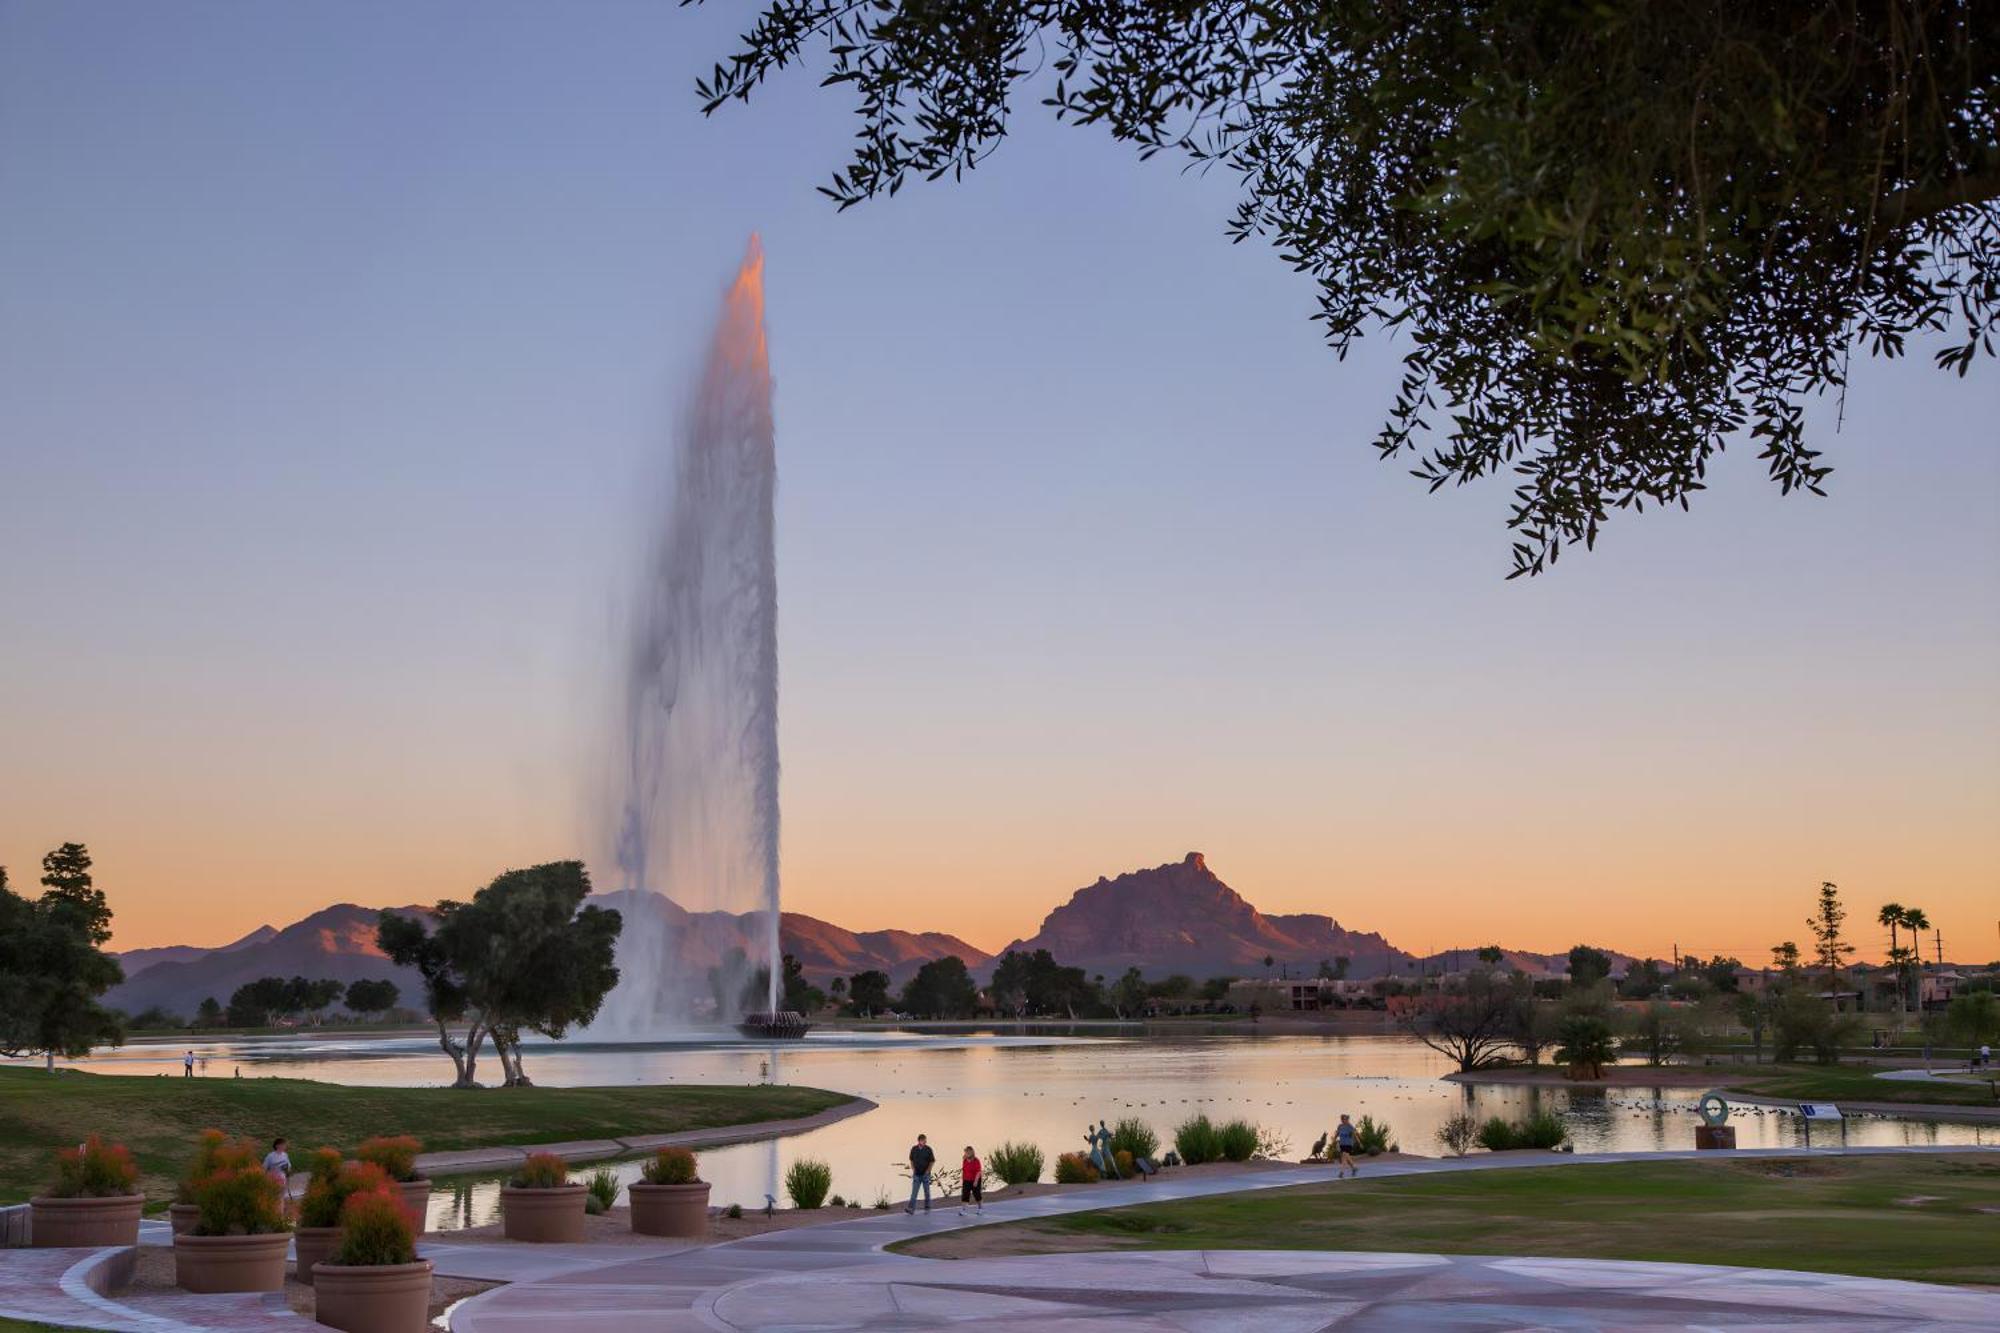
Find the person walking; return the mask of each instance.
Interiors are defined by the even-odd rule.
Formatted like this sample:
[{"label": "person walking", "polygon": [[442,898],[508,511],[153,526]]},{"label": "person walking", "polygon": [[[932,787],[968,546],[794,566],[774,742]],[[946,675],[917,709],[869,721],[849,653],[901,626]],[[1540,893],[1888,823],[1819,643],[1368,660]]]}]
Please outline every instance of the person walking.
[{"label": "person walking", "polygon": [[1338,1152],[1339,1175],[1359,1175],[1353,1155],[1358,1145],[1358,1136],[1348,1114],[1343,1113],[1335,1132],[1335,1140]]},{"label": "person walking", "polygon": [[194,1078],[195,1054],[190,1048],[184,1055],[184,1078]]},{"label": "person walking", "polygon": [[926,1136],[920,1133],[909,1153],[909,1160],[912,1176],[912,1187],[909,1201],[906,1207],[906,1214],[914,1215],[919,1189],[923,1195],[925,1213],[931,1210],[932,1173],[936,1159],[934,1151],[928,1146]]},{"label": "person walking", "polygon": [[971,1204],[976,1212],[983,1213],[983,1166],[973,1147],[969,1144],[964,1149],[961,1167],[961,1205],[959,1212],[962,1217],[965,1213],[967,1204]]}]

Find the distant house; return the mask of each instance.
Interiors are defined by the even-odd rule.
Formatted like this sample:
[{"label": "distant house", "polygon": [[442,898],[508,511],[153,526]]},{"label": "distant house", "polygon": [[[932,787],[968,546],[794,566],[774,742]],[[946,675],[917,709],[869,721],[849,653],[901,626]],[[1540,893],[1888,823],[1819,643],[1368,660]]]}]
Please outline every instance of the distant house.
[{"label": "distant house", "polygon": [[1253,1003],[1266,1012],[1294,1011],[1303,1012],[1359,1007],[1366,1003],[1372,991],[1370,982],[1318,978],[1296,979],[1255,978],[1237,981],[1226,995],[1229,1002],[1245,1010]]},{"label": "distant house", "polygon": [[1965,977],[1956,971],[1939,971],[1924,974],[1921,979],[1919,998],[1919,1006],[1926,1011],[1946,1007],[1954,996],[1964,987]]}]

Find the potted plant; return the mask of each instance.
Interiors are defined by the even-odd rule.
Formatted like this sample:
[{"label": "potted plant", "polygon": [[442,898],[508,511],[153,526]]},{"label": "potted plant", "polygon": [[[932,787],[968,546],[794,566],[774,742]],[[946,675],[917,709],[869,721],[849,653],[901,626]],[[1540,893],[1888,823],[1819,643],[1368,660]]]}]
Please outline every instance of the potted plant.
[{"label": "potted plant", "polygon": [[221,1129],[210,1128],[202,1131],[198,1137],[195,1155],[187,1170],[176,1184],[175,1198],[168,1211],[173,1234],[178,1235],[193,1230],[198,1212],[195,1197],[195,1185],[221,1165],[255,1165],[259,1159],[254,1146],[243,1140],[232,1142]]},{"label": "potted plant", "polygon": [[430,1179],[419,1174],[416,1160],[422,1145],[415,1136],[377,1136],[364,1142],[355,1151],[356,1158],[380,1167],[401,1197],[419,1235],[426,1229],[428,1201],[432,1188]]},{"label": "potted plant", "polygon": [[137,1187],[138,1170],[128,1150],[120,1144],[107,1144],[97,1134],[90,1134],[81,1146],[58,1151],[56,1177],[47,1193],[31,1198],[31,1238],[35,1248],[135,1246],[144,1197]]},{"label": "potted plant", "polygon": [[275,1177],[255,1165],[220,1167],[195,1185],[198,1214],[194,1230],[173,1237],[177,1285],[190,1292],[207,1293],[283,1290],[291,1233],[283,1208],[283,1187]]},{"label": "potted plant", "polygon": [[414,1226],[395,1186],[371,1164],[363,1164],[377,1182],[348,1196],[339,1213],[340,1242],[330,1258],[318,1262],[312,1271],[315,1294],[315,1319],[321,1325],[354,1333],[422,1333],[427,1327],[433,1265],[416,1257]]},{"label": "potted plant", "polygon": [[531,1154],[501,1188],[504,1236],[512,1240],[542,1243],[583,1241],[587,1186],[569,1183],[567,1167],[560,1157],[547,1152]]},{"label": "potted plant", "polygon": [[684,1148],[663,1147],[643,1164],[642,1179],[628,1186],[632,1230],[638,1234],[678,1237],[702,1237],[707,1235],[710,1185],[698,1179],[696,1155]]},{"label": "potted plant", "polygon": [[300,1201],[294,1235],[295,1277],[310,1284],[315,1264],[329,1257],[340,1243],[343,1205],[355,1194],[372,1190],[394,1190],[394,1185],[379,1167],[369,1162],[343,1162],[337,1149],[323,1148],[312,1154],[309,1183]]}]

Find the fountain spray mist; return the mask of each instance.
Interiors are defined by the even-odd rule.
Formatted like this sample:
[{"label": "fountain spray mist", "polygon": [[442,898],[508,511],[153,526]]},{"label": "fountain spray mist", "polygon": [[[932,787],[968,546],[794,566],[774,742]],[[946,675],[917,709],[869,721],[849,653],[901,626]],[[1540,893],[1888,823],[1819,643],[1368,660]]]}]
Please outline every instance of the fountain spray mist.
[{"label": "fountain spray mist", "polygon": [[[779,784],[774,523],[775,459],[772,393],[764,323],[762,246],[753,235],[743,263],[725,293],[704,364],[674,438],[671,484],[628,618],[623,668],[615,857],[627,915],[618,961],[622,976],[593,1031],[636,1039],[684,1025],[709,990],[708,976],[688,976],[689,942],[676,936],[699,928],[681,909],[754,913],[763,957],[749,962],[770,969],[766,1008],[775,1010],[779,975]],[[740,977],[715,998],[726,1007],[740,1007]]]}]

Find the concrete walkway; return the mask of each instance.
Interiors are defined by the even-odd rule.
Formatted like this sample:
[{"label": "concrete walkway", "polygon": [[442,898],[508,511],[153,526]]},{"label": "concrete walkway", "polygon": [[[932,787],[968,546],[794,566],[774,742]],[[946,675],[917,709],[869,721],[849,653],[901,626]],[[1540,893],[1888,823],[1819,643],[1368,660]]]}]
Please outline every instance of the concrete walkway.
[{"label": "concrete walkway", "polygon": [[[926,1328],[976,1321],[983,1330],[1165,1333],[1301,1333],[1330,1328],[1691,1328],[1992,1329],[2000,1326],[2000,1295],[1957,1288],[1751,1269],[1551,1259],[1301,1252],[1146,1252],[968,1261],[928,1260],[882,1253],[895,1241],[983,1223],[1051,1217],[1115,1206],[1336,1181],[1323,1166],[1101,1186],[990,1203],[983,1217],[959,1218],[955,1206],[910,1218],[899,1211],[665,1253],[620,1247],[575,1247],[556,1271],[481,1294],[456,1309],[452,1333],[518,1333],[555,1328],[583,1333],[649,1333]],[[1773,1149],[1733,1153],[1511,1154],[1373,1165],[1364,1179],[1548,1165],[1842,1155]],[[1957,1147],[1853,1149],[1854,1155],[2000,1151]],[[451,1272],[448,1242],[427,1252]]]}]

